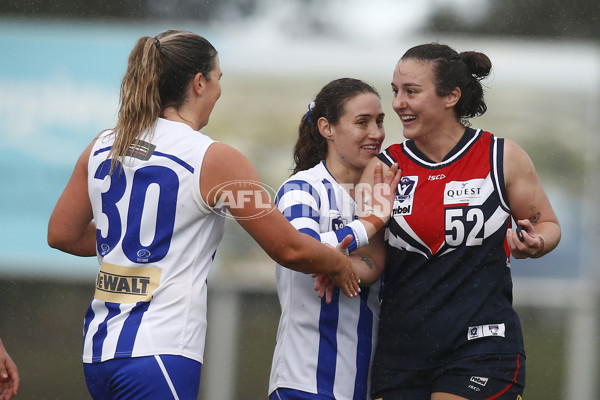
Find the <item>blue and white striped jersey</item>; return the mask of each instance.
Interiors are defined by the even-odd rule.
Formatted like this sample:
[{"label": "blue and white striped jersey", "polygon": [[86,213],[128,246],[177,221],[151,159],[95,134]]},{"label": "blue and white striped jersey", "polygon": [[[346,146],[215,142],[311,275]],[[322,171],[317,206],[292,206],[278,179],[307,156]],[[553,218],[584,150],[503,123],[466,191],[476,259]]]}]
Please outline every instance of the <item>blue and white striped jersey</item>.
[{"label": "blue and white striped jersey", "polygon": [[141,142],[131,146],[123,164],[123,170],[109,177],[110,161],[106,160],[114,138],[110,131],[103,133],[93,146],[88,165],[88,189],[97,229],[97,251],[100,268],[96,283],[96,291],[85,318],[83,349],[83,362],[92,363],[113,359],[163,354],[180,355],[202,362],[206,332],[207,278],[215,253],[224,233],[224,218],[220,209],[212,209],[202,200],[199,187],[200,169],[207,149],[215,141],[183,124],[158,118],[153,135],[146,133]]},{"label": "blue and white striped jersey", "polygon": [[[276,277],[278,294],[282,309],[270,378],[269,393],[279,388],[289,388],[340,400],[369,399],[370,366],[374,351],[378,325],[380,280],[369,287],[363,287],[358,298],[347,298],[336,287],[332,303],[327,305],[324,299],[319,299],[314,289],[314,279],[311,275],[298,272],[276,265]],[[357,219],[355,211],[356,203],[345,188],[336,182],[323,162],[308,170],[299,172],[288,179],[279,190],[276,202],[280,210],[297,229],[321,241],[335,246],[349,233],[355,237],[351,251],[364,244],[348,225]]]}]

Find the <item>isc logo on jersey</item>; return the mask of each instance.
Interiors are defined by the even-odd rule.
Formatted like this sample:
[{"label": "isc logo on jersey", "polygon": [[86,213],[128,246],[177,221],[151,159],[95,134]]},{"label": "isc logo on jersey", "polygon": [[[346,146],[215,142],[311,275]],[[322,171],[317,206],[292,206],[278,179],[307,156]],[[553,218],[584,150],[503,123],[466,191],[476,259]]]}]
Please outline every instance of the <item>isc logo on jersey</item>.
[{"label": "isc logo on jersey", "polygon": [[412,207],[414,198],[414,194],[418,181],[418,176],[403,176],[398,186],[397,191],[394,202],[394,206],[392,212],[392,216],[396,216],[400,215],[403,216],[412,214]]}]

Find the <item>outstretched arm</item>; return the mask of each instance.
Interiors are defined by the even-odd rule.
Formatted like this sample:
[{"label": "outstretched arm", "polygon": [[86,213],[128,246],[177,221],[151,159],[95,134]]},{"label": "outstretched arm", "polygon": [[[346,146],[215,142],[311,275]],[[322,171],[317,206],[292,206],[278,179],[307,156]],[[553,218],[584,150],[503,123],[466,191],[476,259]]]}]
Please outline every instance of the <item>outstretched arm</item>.
[{"label": "outstretched arm", "polygon": [[[350,298],[358,294],[358,277],[349,258],[333,247],[323,244],[309,236],[297,231],[277,209],[266,192],[260,185],[260,179],[255,169],[246,157],[236,150],[222,143],[214,143],[208,149],[203,163],[200,181],[200,189],[204,200],[211,206],[216,206],[222,196],[238,199],[248,190],[252,191],[251,201],[239,202],[239,207],[228,207],[229,212],[266,252],[274,260],[287,268],[306,273],[320,273],[329,274],[337,286]],[[222,185],[226,182],[239,182],[235,185]]]},{"label": "outstretched arm", "polygon": [[522,232],[522,242],[514,229],[509,229],[507,233],[507,240],[512,254],[515,258],[540,257],[554,249],[559,243],[561,236],[561,229],[557,217],[543,188],[532,161],[525,151],[512,141],[505,139],[504,150],[504,172],[506,189],[512,216],[519,227],[523,227],[527,230]]}]

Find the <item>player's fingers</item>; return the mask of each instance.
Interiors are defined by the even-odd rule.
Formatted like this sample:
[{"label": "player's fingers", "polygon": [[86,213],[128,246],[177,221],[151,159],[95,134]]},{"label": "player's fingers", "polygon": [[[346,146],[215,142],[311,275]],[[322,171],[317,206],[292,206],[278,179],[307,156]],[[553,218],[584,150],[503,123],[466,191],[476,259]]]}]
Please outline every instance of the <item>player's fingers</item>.
[{"label": "player's fingers", "polygon": [[317,293],[318,298],[322,299],[323,297],[326,293],[322,288],[318,290],[318,295]]},{"label": "player's fingers", "polygon": [[394,181],[399,174],[401,176],[400,170],[397,163],[395,163],[386,171],[384,182],[388,184],[389,184]]},{"label": "player's fingers", "polygon": [[334,285],[329,285],[326,292],[326,304],[330,304],[332,300],[333,296]]},{"label": "player's fingers", "polygon": [[381,162],[378,162],[375,166],[375,168],[373,174],[374,182],[375,184],[384,182],[383,181],[382,166]]},{"label": "player's fingers", "polygon": [[[390,179],[391,182],[390,185],[391,188],[396,188],[398,184],[399,184],[402,177],[402,173],[401,169],[396,164],[393,165],[397,168],[396,169],[393,175]],[[395,194],[395,189],[394,192]]]},{"label": "player's fingers", "polygon": [[351,273],[352,279],[351,284],[351,288],[353,292],[353,297],[356,297],[360,291],[360,285],[359,287],[360,281],[358,275],[354,269],[352,269],[352,275]]},{"label": "player's fingers", "polygon": [[352,235],[348,235],[338,244],[338,248],[342,250],[347,250],[347,249],[350,245],[351,244],[353,239]]},{"label": "player's fingers", "polygon": [[352,298],[357,296],[358,294],[358,286],[356,285],[351,281],[346,283],[342,286],[340,286],[340,288],[346,296]]}]

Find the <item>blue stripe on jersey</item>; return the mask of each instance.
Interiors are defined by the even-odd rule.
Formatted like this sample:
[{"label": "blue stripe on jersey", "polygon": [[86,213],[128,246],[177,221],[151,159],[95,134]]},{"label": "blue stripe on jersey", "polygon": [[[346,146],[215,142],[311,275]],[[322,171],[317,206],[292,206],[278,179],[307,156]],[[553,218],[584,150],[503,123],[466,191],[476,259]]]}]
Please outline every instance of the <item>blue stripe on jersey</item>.
[{"label": "blue stripe on jersey", "polygon": [[99,324],[98,328],[92,339],[92,362],[101,362],[103,343],[106,338],[107,334],[107,325],[109,320],[120,313],[120,308],[118,303],[105,302],[105,307],[107,308],[108,312],[107,316],[101,324]]},{"label": "blue stripe on jersey", "polygon": [[194,173],[194,168],[190,165],[184,161],[177,157],[173,155],[157,151],[153,151],[152,155],[157,156],[161,156],[169,159],[179,164],[192,173]]},{"label": "blue stripe on jersey", "polygon": [[321,181],[326,189],[329,202],[330,209],[333,210],[339,211],[338,206],[337,208],[336,193],[335,189],[333,186],[328,180],[324,179]]},{"label": "blue stripe on jersey", "polygon": [[285,217],[290,221],[294,220],[294,219],[303,217],[310,218],[318,224],[320,215],[319,216],[319,211],[305,204],[295,204],[282,211]]},{"label": "blue stripe on jersey", "polygon": [[95,314],[93,310],[92,305],[90,304],[86,313],[84,320],[84,330],[83,334],[84,338],[86,337],[88,332],[91,321],[94,319]]},{"label": "blue stripe on jersey", "polygon": [[[358,246],[354,232],[350,227],[346,227],[339,229],[333,225],[330,229],[334,230],[339,244],[348,234],[352,235],[353,239],[351,243],[348,247],[348,250],[350,253],[357,249],[357,245]],[[323,179],[322,182],[325,187],[327,191],[329,202],[330,210],[334,210],[339,211],[336,198],[336,191],[334,185],[326,179]]]},{"label": "blue stripe on jersey", "polygon": [[371,347],[373,332],[373,313],[368,305],[369,291],[369,287],[363,287],[360,293],[360,306],[359,319],[357,329],[358,340],[357,341],[358,345],[357,349],[356,362],[357,369],[356,373],[353,400],[362,400],[367,398],[367,384],[371,354]]},{"label": "blue stripe on jersey", "polygon": [[[177,157],[169,154],[157,151],[156,151],[152,153],[153,155],[165,157],[179,164],[192,173],[194,173],[194,168],[190,165],[184,161]],[[102,148],[94,152],[94,156],[98,155],[99,154],[110,150],[112,146]]]},{"label": "blue stripe on jersey", "polygon": [[321,300],[321,309],[319,319],[319,329],[320,333],[318,359],[317,372],[317,392],[320,394],[333,394],[333,388],[335,379],[337,356],[337,329],[339,317],[339,303],[340,289],[335,286],[331,303],[327,305],[325,297]]},{"label": "blue stripe on jersey", "polygon": [[112,146],[108,146],[110,147],[106,147],[99,149],[95,152],[94,151],[94,156],[98,155],[99,154],[110,150]]},{"label": "blue stripe on jersey", "polygon": [[354,235],[354,231],[349,227],[347,226],[340,229],[333,231],[336,235],[339,244],[347,235],[352,235],[353,239],[351,243],[348,247],[349,254],[350,253],[357,249],[357,243],[356,239]]},{"label": "blue stripe on jersey", "polygon": [[115,355],[117,357],[131,357],[136,336],[140,326],[142,317],[148,309],[150,302],[138,302],[131,310],[124,324],[120,334],[116,348]]},{"label": "blue stripe on jersey", "polygon": [[315,239],[320,241],[320,237],[319,233],[309,228],[302,228],[298,230],[300,232],[308,235],[314,238]]},{"label": "blue stripe on jersey", "polygon": [[311,185],[307,182],[303,180],[291,180],[284,183],[277,193],[274,203],[278,205],[280,198],[285,194],[290,191],[295,190],[301,190],[310,194],[315,200],[317,204],[317,208],[320,208],[320,197],[318,191]]}]

